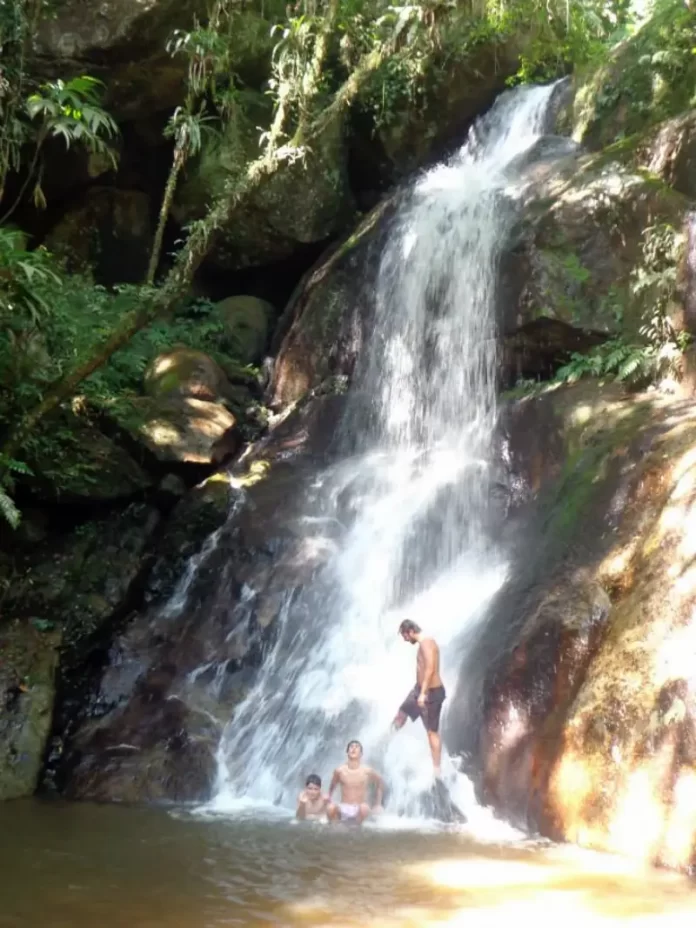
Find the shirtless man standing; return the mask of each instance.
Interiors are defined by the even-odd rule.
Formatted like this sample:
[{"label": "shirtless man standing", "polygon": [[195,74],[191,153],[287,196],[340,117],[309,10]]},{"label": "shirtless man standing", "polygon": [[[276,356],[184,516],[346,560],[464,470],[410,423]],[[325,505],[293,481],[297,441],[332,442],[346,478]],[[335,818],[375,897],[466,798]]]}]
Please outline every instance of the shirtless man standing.
[{"label": "shirtless man standing", "polygon": [[403,702],[393,722],[394,728],[399,729],[405,724],[407,718],[414,720],[420,716],[425,726],[431,752],[435,776],[440,778],[441,750],[441,741],[439,733],[440,716],[446,693],[439,672],[439,647],[433,639],[425,635],[417,624],[410,620],[404,620],[399,627],[399,633],[405,642],[419,645],[417,657],[417,680],[416,685]]},{"label": "shirtless man standing", "polygon": [[[353,740],[347,746],[347,762],[334,771],[329,789],[329,799],[339,784],[341,788],[341,800],[338,804],[330,803],[327,812],[330,821],[354,822],[360,825],[372,812],[381,812],[384,789],[384,781],[377,772],[361,763],[363,750],[360,742]],[[372,783],[375,787],[376,797],[375,805],[371,808],[367,801],[369,788]]]}]

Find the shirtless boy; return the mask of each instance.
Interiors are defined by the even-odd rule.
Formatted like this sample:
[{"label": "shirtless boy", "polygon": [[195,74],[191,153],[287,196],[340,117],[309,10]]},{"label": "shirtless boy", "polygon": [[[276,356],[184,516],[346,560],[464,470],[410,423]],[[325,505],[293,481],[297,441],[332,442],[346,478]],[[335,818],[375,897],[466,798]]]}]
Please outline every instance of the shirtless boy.
[{"label": "shirtless boy", "polygon": [[296,816],[298,820],[317,820],[326,816],[329,804],[329,797],[321,793],[321,779],[317,774],[312,774],[307,777],[305,788],[299,795]]},{"label": "shirtless boy", "polygon": [[[328,816],[331,821],[352,822],[360,824],[372,813],[381,812],[384,789],[384,781],[377,772],[361,763],[363,750],[360,742],[353,740],[347,746],[347,762],[334,771],[329,789],[329,800],[337,787],[341,786],[341,802],[329,804]],[[371,808],[368,802],[369,789],[372,784],[375,788],[375,805]]]},{"label": "shirtless boy", "polygon": [[395,728],[400,729],[409,717],[414,722],[420,715],[426,730],[432,758],[435,776],[440,777],[441,751],[441,741],[439,733],[439,726],[442,707],[446,694],[439,672],[439,647],[433,639],[425,635],[417,624],[410,620],[404,620],[399,627],[399,633],[403,640],[414,645],[418,643],[417,664],[417,680],[416,685],[401,705],[393,722]]}]

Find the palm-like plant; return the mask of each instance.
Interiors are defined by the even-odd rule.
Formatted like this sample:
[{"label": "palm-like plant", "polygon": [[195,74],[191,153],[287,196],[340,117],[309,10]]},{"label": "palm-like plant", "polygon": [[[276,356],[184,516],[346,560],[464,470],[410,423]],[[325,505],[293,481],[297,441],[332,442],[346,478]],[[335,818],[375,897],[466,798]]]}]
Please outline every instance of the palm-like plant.
[{"label": "palm-like plant", "polygon": [[67,81],[59,80],[44,84],[25,101],[22,114],[26,123],[26,137],[34,134],[34,152],[23,184],[14,202],[0,219],[0,223],[7,221],[22,200],[30,184],[34,184],[33,199],[36,206],[43,208],[46,204],[41,184],[42,172],[41,158],[46,141],[51,138],[63,139],[67,148],[77,146],[106,157],[115,169],[117,162],[117,153],[109,142],[118,135],[118,128],[114,120],[101,106],[99,94],[102,82],[90,76],[84,75]]}]

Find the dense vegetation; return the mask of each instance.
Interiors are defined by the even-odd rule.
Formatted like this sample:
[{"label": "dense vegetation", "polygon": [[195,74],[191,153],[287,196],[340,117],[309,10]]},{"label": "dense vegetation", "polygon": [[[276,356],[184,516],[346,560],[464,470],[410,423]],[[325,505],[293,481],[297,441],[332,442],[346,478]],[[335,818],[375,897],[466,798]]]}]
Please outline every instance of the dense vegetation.
[{"label": "dense vegetation", "polygon": [[[31,43],[39,21],[59,8],[58,0],[3,0],[0,4],[0,426],[0,510],[14,526],[20,517],[11,499],[15,475],[27,473],[27,450],[37,441],[48,447],[60,439],[55,410],[79,396],[79,405],[97,410],[123,403],[138,392],[145,367],[157,352],[177,342],[214,352],[221,329],[208,302],[193,299],[191,286],[217,235],[253,195],[299,162],[311,170],[324,170],[320,156],[329,138],[351,131],[350,112],[360,112],[376,129],[400,121],[404,112],[424,105],[427,88],[446,78],[454,61],[473,57],[482,46],[518,42],[519,69],[510,82],[546,80],[607,57],[636,28],[627,0],[508,0],[424,0],[404,5],[375,0],[303,0],[294,4],[267,4],[263,18],[244,0],[212,0],[206,17],[172,33],[166,48],[171,56],[186,63],[184,92],[164,131],[171,144],[171,159],[145,277],[140,285],[102,287],[87,274],[69,274],[62,263],[11,223],[20,210],[43,210],[49,205],[43,183],[46,143],[57,138],[76,157],[85,152],[118,163],[117,123],[102,106],[101,83],[87,74],[65,74],[48,81],[41,79]],[[164,254],[165,230],[185,165],[223,137],[235,159],[222,188],[202,217],[183,228],[173,254]],[[660,0],[653,14],[668,18],[679,12],[678,29],[669,32],[669,48],[656,63],[675,81],[692,49],[689,12],[682,2]],[[240,42],[255,42],[266,63],[262,102],[236,72]],[[643,333],[651,353],[661,353],[665,337],[662,316],[654,328]],[[644,362],[614,343],[604,367]],[[567,374],[583,373],[582,364],[601,365],[595,357],[591,362],[573,360]],[[256,136],[251,150],[248,141],[251,128]]]}]

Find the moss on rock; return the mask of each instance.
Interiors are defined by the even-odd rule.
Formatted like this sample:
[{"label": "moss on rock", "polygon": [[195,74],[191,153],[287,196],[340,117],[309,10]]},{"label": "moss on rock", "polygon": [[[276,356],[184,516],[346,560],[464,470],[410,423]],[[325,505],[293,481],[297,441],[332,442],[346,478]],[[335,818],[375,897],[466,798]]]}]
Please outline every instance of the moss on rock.
[{"label": "moss on rock", "polygon": [[637,32],[614,48],[606,61],[598,68],[594,67],[576,79],[577,90],[574,105],[573,134],[576,139],[593,148],[601,148],[692,107],[696,101],[696,58],[693,54],[696,13],[680,0],[671,0],[658,6],[656,10]]}]

